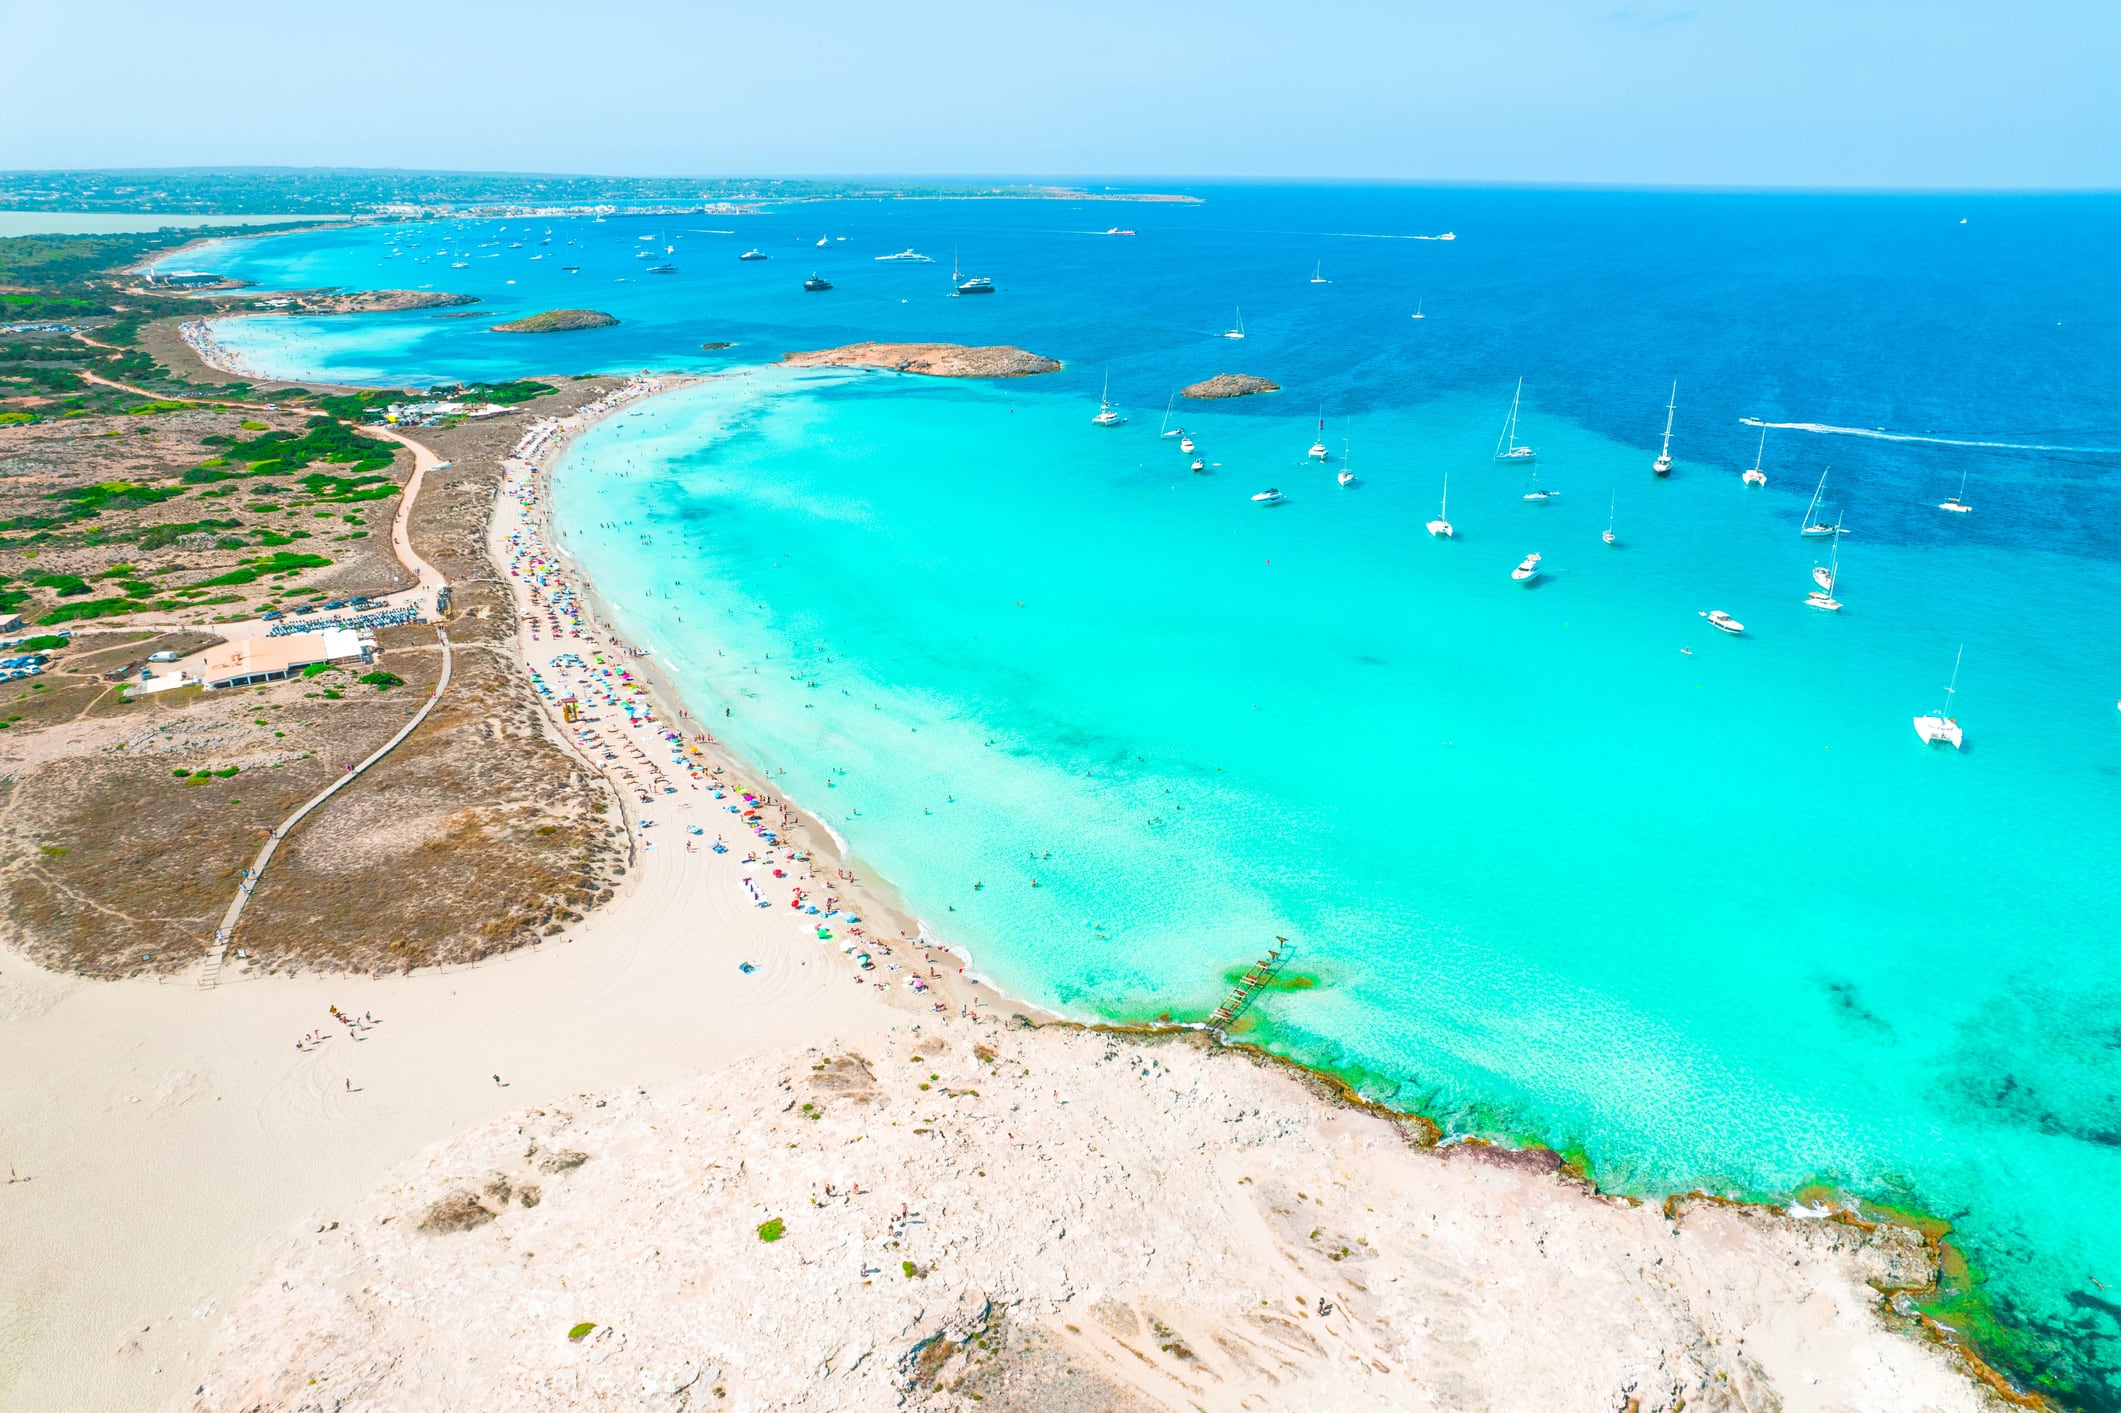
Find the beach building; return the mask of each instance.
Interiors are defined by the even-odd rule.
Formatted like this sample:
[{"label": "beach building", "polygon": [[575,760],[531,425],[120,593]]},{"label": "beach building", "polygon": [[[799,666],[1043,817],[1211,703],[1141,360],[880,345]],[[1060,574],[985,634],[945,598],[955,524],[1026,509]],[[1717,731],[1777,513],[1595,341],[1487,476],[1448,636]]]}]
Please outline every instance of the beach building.
[{"label": "beach building", "polygon": [[373,639],[365,640],[353,629],[328,628],[323,631],[234,640],[207,650],[199,661],[198,676],[209,689],[238,687],[283,679],[314,665],[356,660],[365,662],[373,659]]}]

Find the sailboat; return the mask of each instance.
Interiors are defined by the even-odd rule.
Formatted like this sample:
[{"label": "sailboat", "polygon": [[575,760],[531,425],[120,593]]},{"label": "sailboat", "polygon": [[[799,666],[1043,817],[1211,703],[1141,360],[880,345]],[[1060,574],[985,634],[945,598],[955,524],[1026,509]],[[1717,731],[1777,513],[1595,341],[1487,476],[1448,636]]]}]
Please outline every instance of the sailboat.
[{"label": "sailboat", "polygon": [[1347,465],[1349,460],[1347,439],[1344,437],[1343,456],[1343,468],[1337,475],[1338,484],[1344,488],[1351,487],[1357,479]]},{"label": "sailboat", "polygon": [[1809,607],[1828,612],[1838,612],[1843,605],[1833,596],[1838,577],[1838,537],[1828,567],[1815,566],[1812,572],[1813,578],[1818,587],[1808,593],[1806,602]]},{"label": "sailboat", "polygon": [[1497,444],[1494,460],[1498,462],[1526,464],[1537,460],[1534,450],[1517,442],[1516,435],[1523,379],[1520,378],[1505,425]]},{"label": "sailboat", "polygon": [[1454,538],[1454,530],[1447,517],[1448,497],[1448,474],[1444,477],[1442,497],[1437,519],[1427,522],[1426,529],[1434,538]]},{"label": "sailboat", "polygon": [[1967,471],[1962,471],[1962,478],[1958,493],[1951,496],[1939,504],[1938,508],[1946,511],[1964,514],[1970,512],[1971,506],[1963,500],[1967,479]]},{"label": "sailboat", "polygon": [[1956,677],[1963,658],[1963,643],[1955,659],[1953,674],[1947,689],[1945,704],[1936,714],[1913,717],[1914,727],[1919,738],[1927,745],[1946,743],[1959,750],[1964,746],[1961,726],[1951,712],[1951,700],[1956,691]]},{"label": "sailboat", "polygon": [[1170,425],[1170,418],[1175,407],[1175,399],[1176,395],[1175,391],[1167,403],[1167,409],[1164,420],[1159,433],[1160,437],[1166,439],[1177,437],[1182,439],[1186,435],[1182,427],[1174,427]]},{"label": "sailboat", "polygon": [[1323,463],[1329,459],[1329,453],[1323,441],[1324,420],[1321,406],[1318,425],[1318,438],[1309,449],[1307,455],[1310,460]]},{"label": "sailboat", "polygon": [[1309,282],[1315,285],[1320,284],[1330,284],[1332,281],[1325,279],[1322,275],[1322,260],[1314,267],[1314,275]]},{"label": "sailboat", "polygon": [[1416,320],[1420,320],[1425,318],[1423,311],[1423,298],[1418,297],[1417,304],[1417,309],[1410,317]]},{"label": "sailboat", "polygon": [[1617,504],[1617,492],[1609,501],[1609,524],[1601,536],[1603,543],[1610,547],[1618,547],[1617,535],[1614,528],[1614,509]]},{"label": "sailboat", "polygon": [[1103,427],[1115,427],[1124,423],[1126,419],[1109,400],[1109,375],[1107,375],[1101,397],[1100,410],[1092,418],[1092,424]]},{"label": "sailboat", "polygon": [[1242,340],[1245,336],[1240,306],[1236,311],[1235,326],[1222,332],[1221,337],[1228,339]]},{"label": "sailboat", "polygon": [[1763,424],[1754,466],[1742,472],[1742,482],[1748,486],[1764,487],[1768,481],[1762,465],[1764,458],[1764,446],[1767,427]]},{"label": "sailboat", "polygon": [[1676,407],[1676,379],[1672,386],[1671,396],[1668,406],[1667,424],[1664,433],[1663,444],[1660,453],[1653,463],[1653,474],[1660,478],[1669,477],[1672,467],[1672,460],[1669,449],[1674,415]]},{"label": "sailboat", "polygon": [[1841,533],[1839,520],[1831,525],[1816,517],[1826,477],[1831,467],[1824,470],[1806,513],[1804,522],[1800,529],[1800,536],[1809,538],[1836,537]]}]

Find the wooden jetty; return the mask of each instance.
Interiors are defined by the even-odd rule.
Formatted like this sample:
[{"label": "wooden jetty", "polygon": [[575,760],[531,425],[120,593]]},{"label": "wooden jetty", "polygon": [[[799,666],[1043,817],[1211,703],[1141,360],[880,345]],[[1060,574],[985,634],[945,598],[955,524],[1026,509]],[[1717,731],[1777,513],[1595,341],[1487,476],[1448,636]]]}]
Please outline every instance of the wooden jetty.
[{"label": "wooden jetty", "polygon": [[1245,1011],[1258,992],[1275,978],[1288,955],[1288,938],[1276,936],[1276,945],[1268,954],[1260,959],[1241,977],[1225,1000],[1209,1019],[1208,1026],[1219,1029],[1228,1027]]}]

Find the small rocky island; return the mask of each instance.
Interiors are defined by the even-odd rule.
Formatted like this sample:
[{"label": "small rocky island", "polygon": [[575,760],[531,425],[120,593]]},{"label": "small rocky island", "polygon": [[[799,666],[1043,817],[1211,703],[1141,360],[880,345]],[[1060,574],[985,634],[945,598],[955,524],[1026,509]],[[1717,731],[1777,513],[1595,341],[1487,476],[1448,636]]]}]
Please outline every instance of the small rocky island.
[{"label": "small rocky island", "polygon": [[538,333],[561,332],[615,326],[620,322],[615,316],[599,311],[580,309],[560,309],[543,312],[493,326],[491,331],[506,333]]},{"label": "small rocky island", "polygon": [[802,367],[833,366],[874,368],[940,377],[973,378],[1004,378],[1037,375],[1059,371],[1062,363],[1012,346],[972,347],[938,343],[887,343],[867,342],[832,349],[784,354],[783,364]]},{"label": "small rocky island", "polygon": [[1222,374],[1188,386],[1181,390],[1181,395],[1194,399],[1224,399],[1280,391],[1279,386],[1270,380],[1252,375]]}]

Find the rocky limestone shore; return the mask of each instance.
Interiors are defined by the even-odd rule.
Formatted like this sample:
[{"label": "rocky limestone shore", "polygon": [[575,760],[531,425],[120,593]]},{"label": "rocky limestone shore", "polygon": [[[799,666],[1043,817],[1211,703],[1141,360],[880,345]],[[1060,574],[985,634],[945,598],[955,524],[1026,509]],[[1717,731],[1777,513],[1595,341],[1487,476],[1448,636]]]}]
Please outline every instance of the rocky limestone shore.
[{"label": "rocky limestone shore", "polygon": [[1221,374],[1185,387],[1181,391],[1182,396],[1195,399],[1215,399],[1232,398],[1279,391],[1279,386],[1270,380],[1252,375]]},{"label": "rocky limestone shore", "polygon": [[490,331],[506,333],[546,333],[571,331],[614,326],[620,322],[615,316],[599,311],[580,309],[561,309],[547,311],[493,326]]},{"label": "rocky limestone shore", "polygon": [[1995,1405],[1946,1349],[1912,1334],[1881,1293],[1928,1284],[1934,1259],[1912,1231],[1705,1201],[1652,1206],[1605,1198],[1559,1173],[1552,1155],[1426,1145],[1420,1127],[1330,1099],[1323,1084],[1189,1033],[1166,1039],[939,1019],[871,1041],[753,1059],[667,1092],[626,1091],[519,1114],[432,1149],[351,1208],[320,1213],[230,1316],[184,1410],[416,1407],[672,1410],[1463,1408],[1668,1412],[1681,1408],[1975,1411]]},{"label": "rocky limestone shore", "polygon": [[1061,370],[1062,363],[1012,346],[964,346],[940,343],[889,343],[865,342],[832,349],[784,354],[782,362],[792,367],[837,366],[872,368],[953,378],[1003,378],[1038,375]]},{"label": "rocky limestone shore", "polygon": [[378,312],[396,312],[467,305],[480,302],[476,296],[429,290],[369,290],[365,291],[329,291],[294,295],[295,305],[289,312],[317,314],[348,314]]}]

